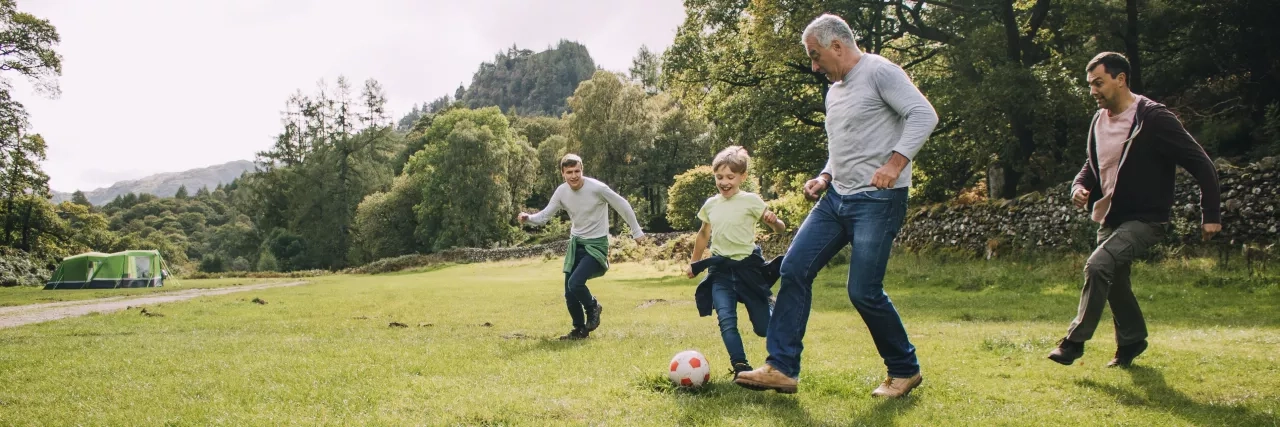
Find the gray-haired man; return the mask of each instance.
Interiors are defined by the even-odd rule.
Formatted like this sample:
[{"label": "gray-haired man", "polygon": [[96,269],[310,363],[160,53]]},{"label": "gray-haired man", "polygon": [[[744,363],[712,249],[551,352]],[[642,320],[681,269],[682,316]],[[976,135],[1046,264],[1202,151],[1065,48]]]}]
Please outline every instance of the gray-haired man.
[{"label": "gray-haired man", "polygon": [[852,245],[847,290],[852,303],[865,322],[888,371],[887,379],[871,394],[886,397],[902,397],[922,382],[918,360],[898,313],[883,289],[883,279],[893,242],[905,217],[911,177],[910,160],[921,148],[939,120],[933,108],[901,68],[881,56],[859,52],[848,24],[836,15],[824,14],[810,23],[801,37],[815,72],[822,72],[834,83],[828,90],[826,101],[826,126],[830,159],[820,175],[804,184],[806,193],[812,199],[829,189],[801,225],[781,265],[781,284],[767,335],[768,358],[761,368],[739,374],[735,382],[745,387],[791,393],[797,390],[803,341],[812,301],[811,285],[820,269],[845,246]]}]

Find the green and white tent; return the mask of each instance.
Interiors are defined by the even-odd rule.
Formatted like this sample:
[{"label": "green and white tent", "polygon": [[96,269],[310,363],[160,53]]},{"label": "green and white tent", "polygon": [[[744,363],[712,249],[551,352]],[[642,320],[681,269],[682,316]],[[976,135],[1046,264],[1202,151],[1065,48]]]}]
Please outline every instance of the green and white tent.
[{"label": "green and white tent", "polygon": [[168,277],[167,266],[159,252],[155,250],[128,250],[110,254],[90,252],[65,258],[56,269],[44,289],[103,289],[149,287],[163,286],[163,280]]}]

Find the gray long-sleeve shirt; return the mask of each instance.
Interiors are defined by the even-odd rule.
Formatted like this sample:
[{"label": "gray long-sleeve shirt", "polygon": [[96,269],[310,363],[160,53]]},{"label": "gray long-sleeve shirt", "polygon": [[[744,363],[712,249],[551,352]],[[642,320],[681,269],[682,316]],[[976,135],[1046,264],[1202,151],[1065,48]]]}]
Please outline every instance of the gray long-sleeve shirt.
[{"label": "gray long-sleeve shirt", "polygon": [[[938,117],[933,107],[913,83],[902,68],[879,55],[863,53],[860,60],[845,76],[842,81],[834,84],[829,88],[826,100],[826,117],[825,126],[828,137],[829,158],[823,172],[831,175],[833,188],[838,194],[847,195],[877,189],[870,184],[875,171],[887,163],[894,151],[912,160],[937,125]],[[901,172],[893,188],[910,187],[912,166],[910,162]]]},{"label": "gray long-sleeve shirt", "polygon": [[622,216],[630,227],[633,238],[638,238],[644,234],[632,208],[626,200],[601,181],[588,177],[583,177],[583,187],[574,191],[566,182],[557,187],[546,208],[528,218],[528,222],[539,226],[543,225],[562,209],[568,212],[572,224],[571,235],[590,239],[608,236],[609,227],[608,210],[610,206]]}]

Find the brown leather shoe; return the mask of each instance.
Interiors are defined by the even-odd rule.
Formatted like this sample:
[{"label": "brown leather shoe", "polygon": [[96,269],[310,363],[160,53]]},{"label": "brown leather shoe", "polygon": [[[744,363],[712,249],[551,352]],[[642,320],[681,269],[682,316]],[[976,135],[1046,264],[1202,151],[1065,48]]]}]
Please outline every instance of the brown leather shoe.
[{"label": "brown leather shoe", "polygon": [[1106,366],[1109,367],[1117,367],[1126,368],[1131,366],[1134,359],[1145,351],[1148,347],[1148,343],[1145,339],[1136,343],[1118,347],[1114,357]]},{"label": "brown leather shoe", "polygon": [[798,384],[798,380],[790,377],[773,368],[772,366],[766,363],[762,367],[749,371],[739,372],[734,382],[742,387],[754,390],[766,390],[771,389],[781,393],[796,393]]},{"label": "brown leather shoe", "polygon": [[1084,352],[1084,343],[1078,343],[1064,339],[1059,341],[1059,346],[1050,352],[1048,356],[1049,359],[1058,363],[1069,366],[1077,359],[1083,356]]},{"label": "brown leather shoe", "polygon": [[911,391],[922,383],[922,375],[918,373],[913,376],[908,378],[897,378],[889,376],[879,387],[872,392],[872,395],[876,397],[883,397],[896,398],[908,395]]}]

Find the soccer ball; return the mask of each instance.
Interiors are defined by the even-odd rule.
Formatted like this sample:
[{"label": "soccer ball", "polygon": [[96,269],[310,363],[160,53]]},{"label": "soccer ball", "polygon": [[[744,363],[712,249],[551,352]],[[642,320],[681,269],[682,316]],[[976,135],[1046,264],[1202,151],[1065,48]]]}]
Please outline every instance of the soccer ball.
[{"label": "soccer ball", "polygon": [[670,362],[668,375],[673,384],[680,387],[693,388],[699,387],[710,381],[710,368],[706,358],[700,352],[693,350],[688,350],[676,354]]}]

